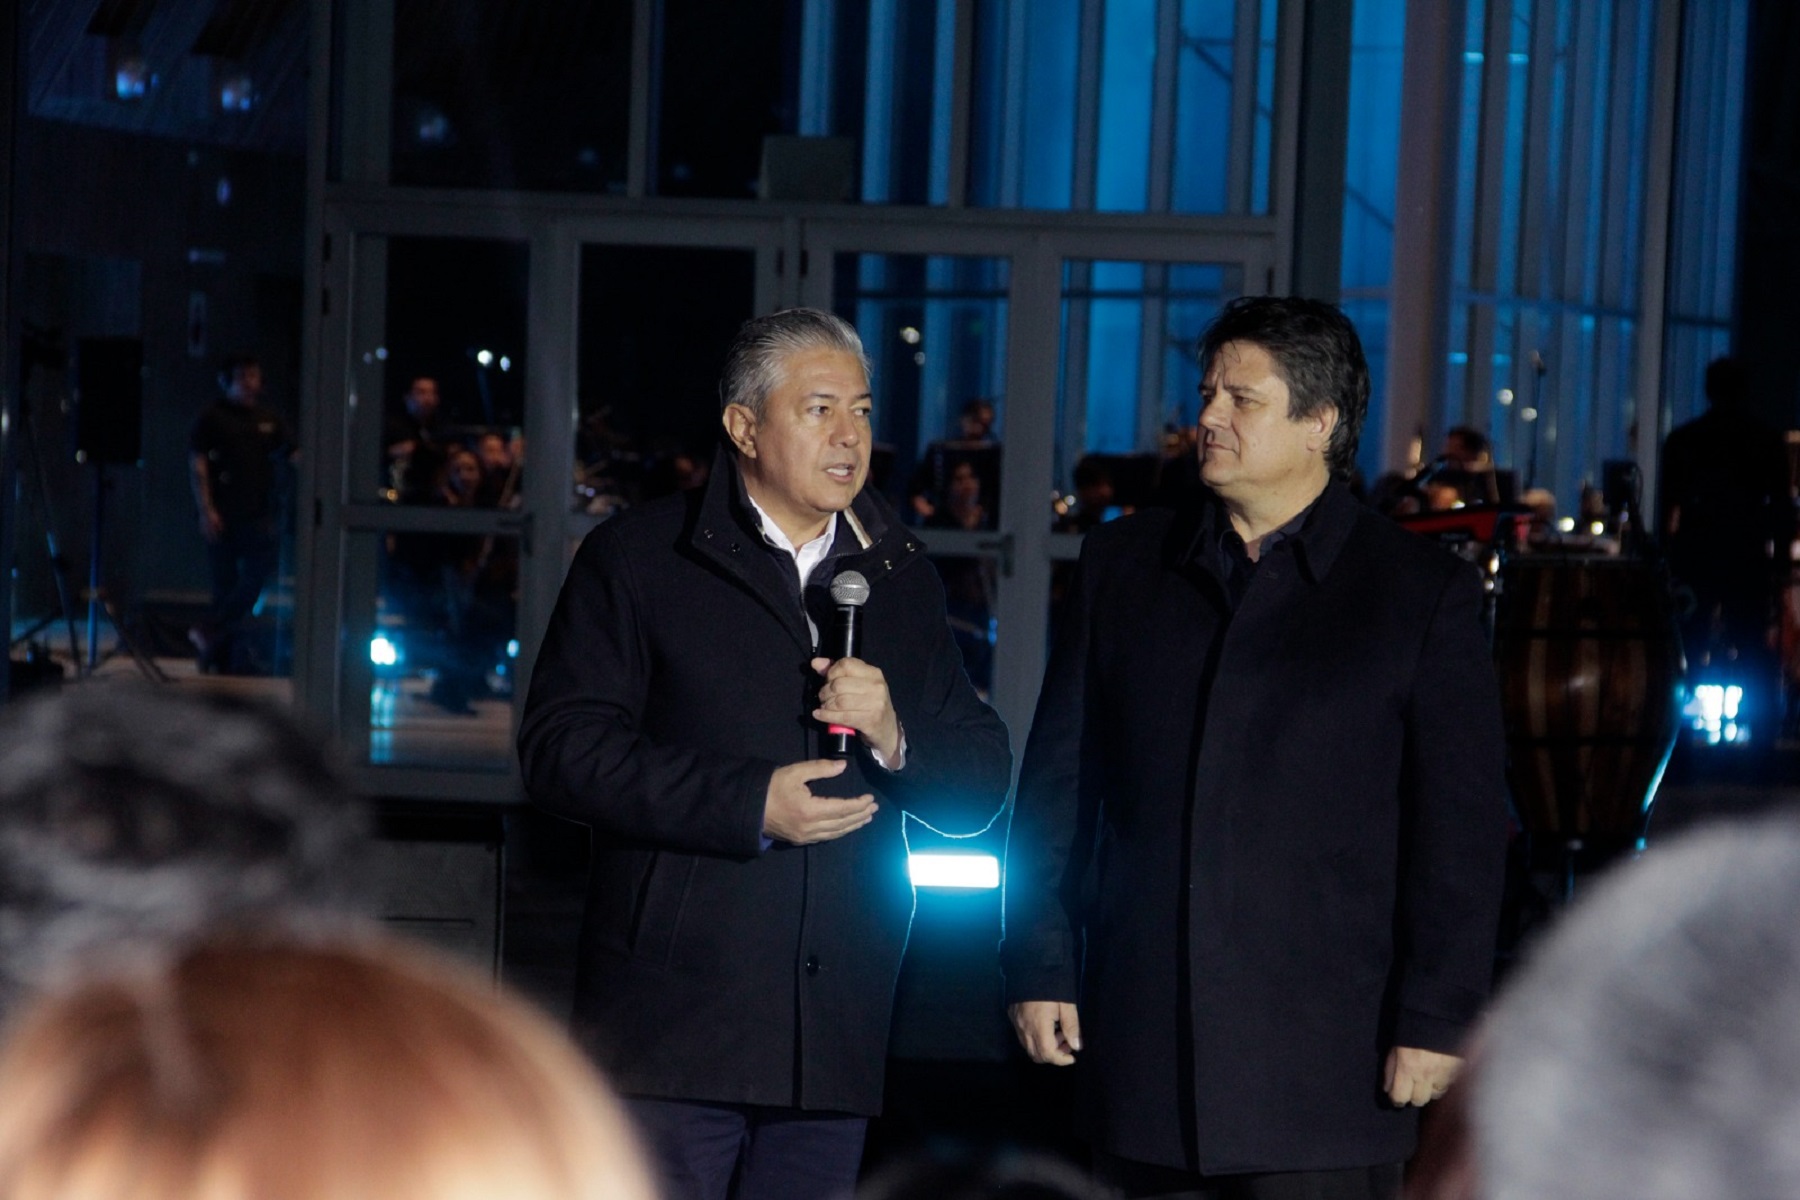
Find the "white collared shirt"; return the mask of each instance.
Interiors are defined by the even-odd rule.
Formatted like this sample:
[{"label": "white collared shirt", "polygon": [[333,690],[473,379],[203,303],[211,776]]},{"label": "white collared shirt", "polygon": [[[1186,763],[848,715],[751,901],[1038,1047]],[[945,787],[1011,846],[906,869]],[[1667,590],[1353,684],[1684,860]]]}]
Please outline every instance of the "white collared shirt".
[{"label": "white collared shirt", "polygon": [[[795,565],[802,595],[809,582],[812,574],[828,555],[836,534],[837,516],[833,516],[819,536],[796,548],[786,534],[746,489],[745,494],[757,518],[764,540],[771,546],[785,553]],[[878,765],[890,771],[898,771],[903,767],[906,757],[906,741],[903,728],[894,764],[890,764],[872,745],[869,752]],[[807,623],[815,653],[819,648],[819,630],[802,602],[802,614]]]}]

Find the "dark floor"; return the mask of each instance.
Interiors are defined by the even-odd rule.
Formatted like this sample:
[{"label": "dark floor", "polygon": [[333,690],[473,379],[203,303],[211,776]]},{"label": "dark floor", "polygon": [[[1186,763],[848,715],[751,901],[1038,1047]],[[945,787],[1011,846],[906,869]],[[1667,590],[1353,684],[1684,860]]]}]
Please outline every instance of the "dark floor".
[{"label": "dark floor", "polygon": [[[897,1003],[886,1112],[872,1125],[864,1173],[907,1155],[1011,1148],[1037,1149],[1072,1158],[1081,1152],[1067,1125],[1070,1105],[1067,1073],[1025,1062],[1013,1049],[1002,1015],[993,948],[998,935],[997,898],[923,893]],[[586,861],[586,830],[528,809],[507,813],[503,972],[506,979],[560,1018],[568,1017]],[[1700,823],[1788,807],[1800,812],[1800,746],[1756,751],[1698,748],[1678,745],[1654,802],[1647,848]],[[1530,941],[1552,925],[1565,899],[1629,856],[1628,850],[1587,849],[1570,874],[1548,870],[1516,880],[1497,966],[1502,975]]]}]

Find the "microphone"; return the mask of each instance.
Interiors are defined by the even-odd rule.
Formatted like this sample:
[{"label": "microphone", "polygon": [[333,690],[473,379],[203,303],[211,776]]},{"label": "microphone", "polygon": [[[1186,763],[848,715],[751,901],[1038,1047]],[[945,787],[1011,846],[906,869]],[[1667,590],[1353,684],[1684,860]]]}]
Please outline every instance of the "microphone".
[{"label": "microphone", "polygon": [[[834,630],[833,659],[857,657],[860,647],[860,608],[869,598],[870,586],[867,580],[859,571],[847,570],[836,575],[829,586],[829,594],[836,608],[837,618]],[[833,724],[828,726],[829,743],[827,752],[834,757],[848,757],[856,730],[847,726]]]}]

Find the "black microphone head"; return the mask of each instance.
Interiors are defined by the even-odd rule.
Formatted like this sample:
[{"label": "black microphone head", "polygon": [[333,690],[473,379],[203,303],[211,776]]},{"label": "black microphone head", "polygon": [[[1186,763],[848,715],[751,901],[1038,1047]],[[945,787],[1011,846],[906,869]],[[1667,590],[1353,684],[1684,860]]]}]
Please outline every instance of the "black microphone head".
[{"label": "black microphone head", "polygon": [[870,586],[866,578],[858,571],[846,570],[838,574],[833,578],[829,587],[829,593],[833,603],[839,606],[860,607],[866,602],[870,594]]}]

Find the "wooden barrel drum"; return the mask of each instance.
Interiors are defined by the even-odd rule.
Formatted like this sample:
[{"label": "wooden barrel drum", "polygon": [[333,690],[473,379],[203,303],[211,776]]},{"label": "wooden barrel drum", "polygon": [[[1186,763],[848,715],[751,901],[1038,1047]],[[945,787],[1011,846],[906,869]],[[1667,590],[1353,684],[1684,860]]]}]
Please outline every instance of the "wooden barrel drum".
[{"label": "wooden barrel drum", "polygon": [[1569,842],[1626,843],[1643,836],[1654,788],[1679,734],[1678,688],[1683,672],[1683,657],[1666,574],[1660,562],[1629,558],[1543,555],[1514,557],[1502,570],[1494,618],[1493,648],[1501,681],[1513,796],[1524,831]]}]

